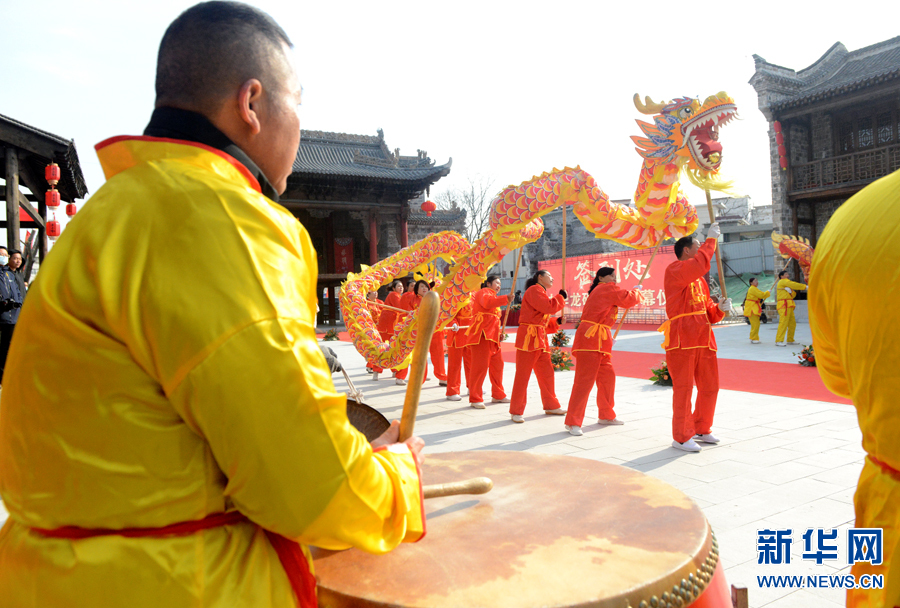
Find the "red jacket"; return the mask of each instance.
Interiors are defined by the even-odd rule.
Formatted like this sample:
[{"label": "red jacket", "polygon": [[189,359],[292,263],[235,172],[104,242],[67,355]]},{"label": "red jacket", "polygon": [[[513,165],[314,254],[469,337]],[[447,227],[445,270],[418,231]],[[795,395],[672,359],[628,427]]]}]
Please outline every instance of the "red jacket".
[{"label": "red jacket", "polygon": [[545,289],[539,285],[533,285],[527,289],[524,295],[521,307],[519,324],[516,337],[516,349],[528,351],[550,350],[547,339],[547,327],[552,316],[562,310],[565,302],[561,295],[557,295],[552,298],[548,296]]},{"label": "red jacket", "polygon": [[472,311],[472,320],[466,334],[465,345],[471,345],[478,344],[483,337],[487,340],[500,343],[500,307],[507,305],[509,301],[508,296],[498,296],[492,288],[486,287],[476,292],[473,296]]},{"label": "red jacket", "polygon": [[[394,327],[398,314],[397,312],[389,309],[383,309],[377,323],[377,330],[381,333],[394,334]],[[392,290],[387,296],[384,303],[385,305],[399,308],[401,303],[401,296]]]},{"label": "red jacket", "polygon": [[377,325],[381,312],[381,308],[376,304],[383,304],[383,302],[376,298],[376,301],[367,301],[367,306],[373,320]]},{"label": "red jacket", "polygon": [[[446,341],[448,348],[463,348],[467,342],[467,335],[468,327],[473,322],[472,311],[472,305],[471,301],[458,311],[453,320],[445,331],[447,337]],[[455,332],[449,329],[454,323],[463,328]]]},{"label": "red jacket", "polygon": [[600,283],[591,292],[584,306],[580,323],[573,342],[573,351],[590,351],[611,354],[612,346],[612,337],[610,330],[616,320],[619,307],[628,308],[632,307],[639,303],[638,290],[627,291],[614,283]]},{"label": "red jacket", "polygon": [[668,320],[659,330],[665,332],[666,338],[663,346],[665,350],[680,349],[707,348],[716,352],[717,346],[711,325],[721,320],[725,315],[710,298],[708,286],[702,277],[710,270],[710,262],[715,246],[715,240],[707,239],[699,249],[695,257],[690,260],[674,262],[667,267],[664,278],[664,287]]}]

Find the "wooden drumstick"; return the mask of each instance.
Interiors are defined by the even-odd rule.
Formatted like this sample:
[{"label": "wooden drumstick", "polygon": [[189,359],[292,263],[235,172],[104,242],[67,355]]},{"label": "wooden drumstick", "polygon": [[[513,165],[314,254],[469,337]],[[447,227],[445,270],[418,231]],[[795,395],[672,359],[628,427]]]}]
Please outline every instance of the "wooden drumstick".
[{"label": "wooden drumstick", "polygon": [[493,488],[493,484],[492,480],[486,477],[478,477],[462,481],[429,485],[423,487],[424,499],[463,494],[484,494],[488,492]]},{"label": "wooden drumstick", "polygon": [[436,291],[429,291],[423,298],[418,308],[417,333],[416,340],[409,369],[408,382],[400,424],[399,439],[400,444],[413,435],[417,411],[427,360],[428,353],[440,308],[440,298]]},{"label": "wooden drumstick", "polygon": [[368,301],[368,302],[372,303],[381,308],[391,310],[403,314],[407,314],[411,311],[395,307],[378,302]]}]

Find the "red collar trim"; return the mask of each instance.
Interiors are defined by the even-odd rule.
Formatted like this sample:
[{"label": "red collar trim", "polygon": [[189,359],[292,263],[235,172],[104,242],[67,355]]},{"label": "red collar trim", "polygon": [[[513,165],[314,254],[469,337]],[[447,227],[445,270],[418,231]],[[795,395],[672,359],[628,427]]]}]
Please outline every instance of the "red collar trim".
[{"label": "red collar trim", "polygon": [[251,187],[261,194],[261,188],[259,182],[243,163],[221,150],[196,142],[189,141],[170,138],[163,138],[147,136],[115,136],[102,141],[95,145],[95,150],[98,152],[102,149],[116,143],[127,141],[137,141],[163,143],[170,143],[189,146],[196,147],[216,155],[230,163],[248,182]]}]

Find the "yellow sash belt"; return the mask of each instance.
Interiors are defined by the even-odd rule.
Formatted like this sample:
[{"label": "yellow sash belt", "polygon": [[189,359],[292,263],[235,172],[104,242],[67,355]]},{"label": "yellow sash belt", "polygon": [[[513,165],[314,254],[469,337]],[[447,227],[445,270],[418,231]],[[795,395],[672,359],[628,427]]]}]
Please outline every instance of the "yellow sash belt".
[{"label": "yellow sash belt", "polygon": [[479,334],[484,328],[486,317],[495,316],[489,313],[476,313],[466,333],[467,336],[478,336]]},{"label": "yellow sash belt", "polygon": [[600,331],[601,333],[600,340],[604,340],[611,337],[611,326],[603,325],[599,323],[586,320],[582,320],[581,323],[585,323],[593,326],[585,333],[585,338],[590,338],[596,335]]},{"label": "yellow sash belt", "polygon": [[530,343],[533,338],[534,341],[534,346],[544,348],[544,343],[541,339],[542,336],[546,337],[546,325],[528,324],[520,324],[519,328],[527,327],[522,350],[530,350],[531,348]]},{"label": "yellow sash belt", "polygon": [[669,319],[660,326],[657,331],[659,332],[663,332],[665,337],[662,347],[665,349],[670,345],[670,333],[672,321],[683,317],[701,315],[706,315],[706,309],[702,310],[678,315]]}]

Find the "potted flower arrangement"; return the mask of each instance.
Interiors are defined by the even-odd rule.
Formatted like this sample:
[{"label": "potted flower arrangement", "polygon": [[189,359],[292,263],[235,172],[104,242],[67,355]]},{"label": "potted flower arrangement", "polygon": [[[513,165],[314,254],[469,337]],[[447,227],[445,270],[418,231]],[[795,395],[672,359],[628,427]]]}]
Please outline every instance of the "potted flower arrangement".
[{"label": "potted flower arrangement", "polygon": [[664,386],[672,386],[672,380],[665,360],[663,360],[658,368],[650,368],[653,375],[650,379],[657,385]]},{"label": "potted flower arrangement", "polygon": [[328,330],[325,334],[323,338],[324,341],[335,341],[339,340],[338,331],[333,328]]},{"label": "potted flower arrangement", "polygon": [[570,353],[561,349],[560,347],[554,347],[551,351],[551,362],[553,365],[555,371],[568,371],[572,369],[573,363],[572,357]]},{"label": "potted flower arrangement", "polygon": [[798,357],[798,363],[803,366],[810,367],[816,367],[813,344],[808,346],[804,345],[800,353],[792,353]]},{"label": "potted flower arrangement", "polygon": [[551,342],[552,346],[559,348],[569,345],[570,339],[562,329],[560,329],[552,335]]}]

